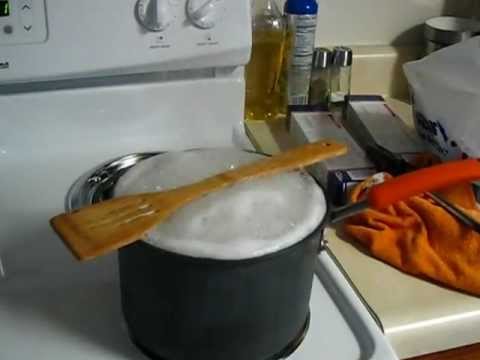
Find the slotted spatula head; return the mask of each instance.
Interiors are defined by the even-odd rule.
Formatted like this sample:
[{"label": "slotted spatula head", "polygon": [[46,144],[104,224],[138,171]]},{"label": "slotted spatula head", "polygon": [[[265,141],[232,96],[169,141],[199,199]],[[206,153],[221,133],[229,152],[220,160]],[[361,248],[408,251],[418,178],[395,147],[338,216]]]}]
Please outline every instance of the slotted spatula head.
[{"label": "slotted spatula head", "polygon": [[51,225],[74,255],[81,260],[87,260],[127,245],[142,238],[147,231],[171,215],[176,210],[174,201],[170,200],[169,192],[160,192],[158,198],[154,198],[155,193],[142,196],[137,195],[118,198],[96,204],[92,206],[78,210],[68,214],[64,214],[54,217],[51,221]]},{"label": "slotted spatula head", "polygon": [[276,174],[313,164],[317,162],[341,155],[347,152],[346,146],[328,140],[302,146],[286,152],[225,172],[190,185],[167,191],[135,195],[118,198],[99,203],[73,212],[54,217],[51,221],[51,225],[67,246],[78,259],[85,260],[93,258],[132,243],[143,238],[147,232],[170,216],[179,208],[207,194],[243,181]]}]

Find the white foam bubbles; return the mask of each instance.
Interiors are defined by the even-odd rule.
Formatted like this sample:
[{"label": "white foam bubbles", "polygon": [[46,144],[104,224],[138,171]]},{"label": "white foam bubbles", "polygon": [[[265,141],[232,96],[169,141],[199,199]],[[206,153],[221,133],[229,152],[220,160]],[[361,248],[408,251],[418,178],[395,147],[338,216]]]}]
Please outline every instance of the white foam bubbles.
[{"label": "white foam bubbles", "polygon": [[[162,249],[194,257],[236,260],[259,257],[288,247],[302,240],[320,224],[326,214],[326,201],[322,190],[311,177],[302,172],[291,172],[271,177],[245,182],[209,195],[184,207],[150,233],[145,241]],[[126,173],[119,181],[115,189],[115,196],[170,189],[174,187],[185,185],[259,159],[261,155],[230,148],[167,153],[156,156],[141,162]]]}]

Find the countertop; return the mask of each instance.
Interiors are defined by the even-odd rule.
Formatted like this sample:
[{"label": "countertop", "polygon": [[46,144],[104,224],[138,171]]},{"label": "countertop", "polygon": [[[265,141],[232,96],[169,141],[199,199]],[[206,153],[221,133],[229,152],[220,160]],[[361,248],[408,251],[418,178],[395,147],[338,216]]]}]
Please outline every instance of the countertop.
[{"label": "countertop", "polygon": [[[472,344],[480,342],[480,298],[453,291],[405,274],[388,265],[369,256],[354,246],[350,240],[341,236],[333,229],[328,229],[327,234],[330,247],[361,294],[380,319],[386,334],[400,358],[404,359]],[[274,153],[294,145],[288,133],[281,127],[269,126],[258,122],[247,124],[247,132],[257,148],[266,153]],[[412,124],[411,110],[408,104],[393,100],[387,100],[390,107],[403,119],[408,123]],[[470,359],[479,359],[479,355]],[[448,357],[437,359],[451,359]]]}]

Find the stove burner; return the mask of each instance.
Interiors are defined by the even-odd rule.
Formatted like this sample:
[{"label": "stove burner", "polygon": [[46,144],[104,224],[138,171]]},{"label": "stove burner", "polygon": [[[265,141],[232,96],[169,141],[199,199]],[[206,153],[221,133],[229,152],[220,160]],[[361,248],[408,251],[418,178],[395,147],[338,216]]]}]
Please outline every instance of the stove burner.
[{"label": "stove burner", "polygon": [[304,326],[298,336],[291,342],[278,354],[274,356],[267,360],[281,360],[286,359],[291,355],[299,348],[306,336],[309,328],[310,322],[310,312],[309,312],[306,320]]},{"label": "stove burner", "polygon": [[[288,344],[284,349],[277,354],[265,360],[282,360],[286,359],[296,351],[302,343],[306,336],[309,328],[311,315],[310,317],[310,313],[309,313],[302,329],[295,339]],[[136,341],[134,337],[130,335],[131,340],[137,348],[141,350],[146,356],[152,360],[169,360],[156,355]]]}]

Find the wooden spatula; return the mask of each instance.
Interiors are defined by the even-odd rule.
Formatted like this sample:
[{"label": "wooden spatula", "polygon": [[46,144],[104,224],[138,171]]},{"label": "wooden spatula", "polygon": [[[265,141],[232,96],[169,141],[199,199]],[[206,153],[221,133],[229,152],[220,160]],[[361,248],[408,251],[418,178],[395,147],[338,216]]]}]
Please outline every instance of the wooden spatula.
[{"label": "wooden spatula", "polygon": [[269,158],[225,172],[190,185],[166,191],[141,194],[117,198],[86,207],[71,213],[64,214],[51,218],[51,225],[67,246],[79,260],[91,259],[132,243],[142,238],[150,230],[170,216],[179,208],[207,194],[233,185],[240,182],[265,176],[272,175],[310,165],[323,160],[345,154],[347,150],[346,146],[330,141],[323,141],[305,145]]}]

